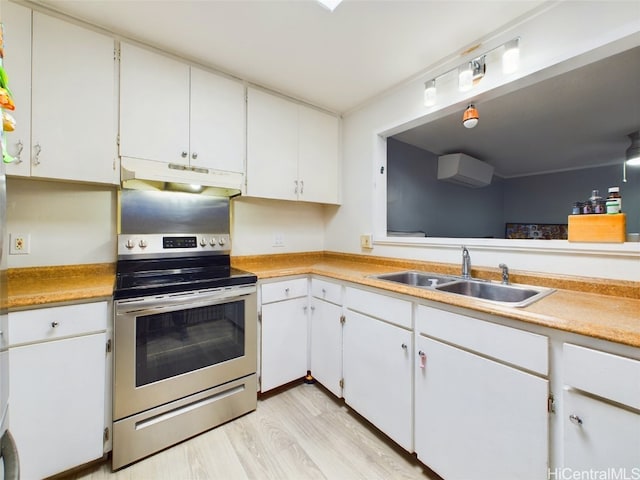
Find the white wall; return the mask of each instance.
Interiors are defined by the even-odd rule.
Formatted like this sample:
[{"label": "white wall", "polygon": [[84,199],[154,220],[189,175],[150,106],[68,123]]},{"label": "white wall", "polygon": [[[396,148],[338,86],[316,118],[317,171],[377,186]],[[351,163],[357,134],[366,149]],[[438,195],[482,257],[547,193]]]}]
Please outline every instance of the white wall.
[{"label": "white wall", "polygon": [[[517,83],[529,83],[569,70],[640,43],[640,23],[637,2],[585,2],[571,1],[547,5],[527,20],[505,27],[502,31],[489,33],[479,41],[483,44],[471,57],[497,47],[515,36],[521,36],[521,59],[519,72],[507,78],[490,67],[482,82],[470,92],[460,93],[454,88],[438,93],[440,105],[427,108],[422,103],[424,82],[447,71],[469,59],[460,57],[446,60],[427,72],[357,110],[345,115],[343,123],[343,207],[327,222],[325,248],[329,250],[454,263],[460,262],[460,241],[426,241],[422,244],[404,244],[386,241],[386,175],[379,170],[386,165],[385,137],[442,115],[462,110],[469,101],[490,98],[514,89]],[[500,262],[507,262],[512,269],[575,275],[640,280],[640,244],[625,244],[621,246],[587,245],[550,244],[548,248],[511,243],[487,242],[480,240],[467,242],[475,265],[496,266]],[[359,245],[359,235],[374,232],[374,249],[363,251]]]},{"label": "white wall", "polygon": [[38,181],[29,179],[7,178],[7,227],[5,235],[5,242],[9,240],[9,234],[30,234],[31,244],[30,255],[8,255],[8,268],[114,262],[116,257],[116,187],[57,182]]},{"label": "white wall", "polygon": [[[232,255],[236,256],[266,254],[273,254],[316,251],[324,250],[324,222],[325,208],[329,209],[336,208],[310,203],[270,200],[242,197],[238,197],[232,200]],[[282,246],[274,246],[276,235],[282,240]]]}]

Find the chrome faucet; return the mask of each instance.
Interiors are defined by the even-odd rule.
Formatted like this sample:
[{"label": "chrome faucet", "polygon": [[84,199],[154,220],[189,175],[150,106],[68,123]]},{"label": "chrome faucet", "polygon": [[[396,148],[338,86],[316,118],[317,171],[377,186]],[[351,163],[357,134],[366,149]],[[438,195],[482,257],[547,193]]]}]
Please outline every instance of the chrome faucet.
[{"label": "chrome faucet", "polygon": [[462,246],[462,277],[466,279],[470,278],[470,269],[471,265],[470,256],[469,252],[465,246]]},{"label": "chrome faucet", "polygon": [[502,284],[506,284],[505,285],[509,284],[509,270],[507,265],[503,263],[502,263],[498,265],[500,266],[498,267],[502,269]]}]

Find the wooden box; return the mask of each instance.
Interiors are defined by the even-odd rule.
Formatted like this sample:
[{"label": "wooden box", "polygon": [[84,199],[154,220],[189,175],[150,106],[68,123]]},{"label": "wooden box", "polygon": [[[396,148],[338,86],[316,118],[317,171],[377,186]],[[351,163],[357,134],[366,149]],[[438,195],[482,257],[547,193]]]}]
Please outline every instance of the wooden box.
[{"label": "wooden box", "polygon": [[626,233],[626,216],[623,212],[618,214],[597,214],[569,215],[568,220],[568,240],[571,242],[598,242],[619,243],[625,241]]}]

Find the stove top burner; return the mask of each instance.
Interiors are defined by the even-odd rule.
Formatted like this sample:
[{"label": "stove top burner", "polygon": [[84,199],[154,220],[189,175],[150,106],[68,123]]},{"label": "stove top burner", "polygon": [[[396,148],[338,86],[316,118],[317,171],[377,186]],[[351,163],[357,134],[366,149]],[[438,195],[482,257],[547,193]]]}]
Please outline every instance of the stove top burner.
[{"label": "stove top burner", "polygon": [[255,274],[236,269],[230,267],[230,256],[222,255],[220,256],[210,256],[175,258],[162,258],[130,260],[121,260],[117,262],[116,284],[114,295],[115,300],[120,299],[151,296],[221,287],[252,284],[258,282]]}]

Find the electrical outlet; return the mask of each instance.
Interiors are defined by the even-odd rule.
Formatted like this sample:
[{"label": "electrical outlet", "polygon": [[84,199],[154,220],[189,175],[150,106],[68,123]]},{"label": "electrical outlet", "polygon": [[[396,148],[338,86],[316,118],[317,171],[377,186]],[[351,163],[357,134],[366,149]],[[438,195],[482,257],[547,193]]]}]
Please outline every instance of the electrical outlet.
[{"label": "electrical outlet", "polygon": [[273,247],[284,247],[284,235],[281,233],[274,233],[273,236]]},{"label": "electrical outlet", "polygon": [[371,249],[373,248],[373,241],[372,234],[362,234],[360,237],[360,244],[362,248],[366,248]]},{"label": "electrical outlet", "polygon": [[30,253],[30,234],[21,234],[17,233],[15,234],[10,234],[10,246],[9,253],[13,255],[28,254]]}]

